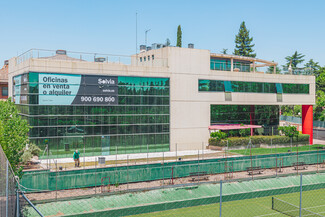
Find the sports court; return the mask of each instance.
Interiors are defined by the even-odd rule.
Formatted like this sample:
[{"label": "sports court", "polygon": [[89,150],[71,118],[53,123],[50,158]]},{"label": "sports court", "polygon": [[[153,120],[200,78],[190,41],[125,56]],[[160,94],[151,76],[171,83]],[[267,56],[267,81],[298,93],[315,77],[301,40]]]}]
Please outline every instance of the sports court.
[{"label": "sports court", "polygon": [[[222,216],[242,216],[253,217],[270,216],[274,217],[283,216],[299,216],[299,209],[294,208],[288,204],[284,203],[280,203],[276,205],[277,211],[272,209],[272,196],[268,196],[270,197],[265,197],[235,201],[227,202],[223,203],[222,210]],[[208,205],[199,206],[159,212],[146,214],[136,215],[140,217],[148,216],[164,217],[179,216],[186,216],[190,217],[203,216],[219,216],[219,202],[218,204]],[[303,192],[303,208],[306,210],[302,212],[302,216],[323,216],[325,213],[325,192],[324,188],[319,190],[315,190]],[[289,194],[279,195],[273,196],[275,197],[299,207],[299,193],[293,193]]]},{"label": "sports court", "polygon": [[[204,184],[197,186],[197,185],[168,188],[146,191],[131,192],[112,195],[106,195],[47,202],[41,201],[35,203],[37,208],[45,216],[54,216],[58,215],[67,216],[87,216],[91,215],[96,216],[106,215],[111,216],[122,216],[149,213],[143,215],[150,216],[218,216],[219,212],[220,192],[220,184]],[[272,210],[272,196],[291,204],[276,202],[275,208],[283,212],[292,211],[292,204],[298,207],[299,203],[300,177],[300,176],[293,175],[288,177],[270,178],[251,181],[240,181],[225,183],[222,184],[222,210],[223,216],[283,216],[279,211]],[[303,175],[303,208],[319,214],[325,214],[325,175],[324,173]],[[28,214],[27,208],[25,216],[33,216]],[[298,213],[295,209],[293,213]],[[182,207],[189,207],[180,209]]]}]

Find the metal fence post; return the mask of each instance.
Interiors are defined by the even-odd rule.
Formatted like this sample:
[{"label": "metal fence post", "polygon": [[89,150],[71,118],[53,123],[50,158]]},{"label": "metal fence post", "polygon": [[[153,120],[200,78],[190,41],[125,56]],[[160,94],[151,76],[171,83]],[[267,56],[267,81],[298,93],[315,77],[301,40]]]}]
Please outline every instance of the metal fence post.
[{"label": "metal fence post", "polygon": [[[85,141],[84,144],[84,151],[83,149],[84,155],[84,170],[85,168]],[[83,139],[84,141],[84,136]]]},{"label": "metal fence post", "polygon": [[198,167],[197,172],[198,170],[197,174],[198,178],[197,176],[198,181],[198,185],[199,183],[200,177],[199,179],[200,175],[199,172],[200,174],[199,165],[199,149],[198,151],[198,165],[197,169]]},{"label": "metal fence post", "polygon": [[[115,173],[114,177],[115,185],[116,187],[117,181],[117,145],[116,148],[116,153],[115,166]],[[116,188],[115,186],[115,190],[116,192]]]},{"label": "metal fence post", "polygon": [[317,172],[318,174],[319,161],[319,148],[317,146]]},{"label": "metal fence post", "polygon": [[222,215],[222,180],[220,180],[220,203],[219,201],[220,205],[219,212],[219,217],[223,216]]},{"label": "metal fence post", "polygon": [[9,162],[10,161],[6,160],[6,217],[8,217],[8,212],[9,210],[8,211],[9,205],[8,201],[9,197]]},{"label": "metal fence post", "polygon": [[164,165],[165,167],[164,162],[164,151],[163,154],[163,188],[164,186]]},{"label": "metal fence post", "polygon": [[42,217],[43,217],[45,216],[41,213],[40,212],[34,205],[35,204],[31,203],[31,202],[22,192],[22,197],[27,201],[30,206],[32,206],[33,209]]},{"label": "metal fence post", "polygon": [[49,167],[50,162],[49,161],[49,151],[48,144],[46,145],[47,153],[47,169],[51,169]]},{"label": "metal fence post", "polygon": [[276,157],[276,178],[277,176],[277,172],[278,168],[277,165],[278,167],[277,158],[277,154]]},{"label": "metal fence post", "polygon": [[97,194],[97,158],[95,158],[95,194]]},{"label": "metal fence post", "polygon": [[202,160],[204,160],[204,142],[202,142]]},{"label": "metal fence post", "polygon": [[56,196],[56,202],[57,200],[57,195],[58,189],[57,189],[58,175],[58,171],[57,164],[57,160],[55,161],[56,173],[56,179],[55,177],[56,181],[56,192],[55,190]]},{"label": "metal fence post", "polygon": [[127,155],[127,190],[129,190],[129,155]]},{"label": "metal fence post", "polygon": [[177,146],[177,142],[176,144],[176,163],[178,159]]},{"label": "metal fence post", "polygon": [[302,172],[300,175],[300,197],[299,212],[299,217],[301,217],[302,205]]},{"label": "metal fence post", "polygon": [[299,174],[299,168],[298,164],[299,160],[298,153],[298,143],[296,148],[297,148],[296,156],[297,154],[297,177]]},{"label": "metal fence post", "polygon": [[[252,149],[251,137],[249,141],[250,149],[250,154],[251,166],[251,170],[253,166],[252,156],[252,152],[251,147]],[[254,180],[253,173],[253,171],[251,172],[252,176],[252,180]]]}]

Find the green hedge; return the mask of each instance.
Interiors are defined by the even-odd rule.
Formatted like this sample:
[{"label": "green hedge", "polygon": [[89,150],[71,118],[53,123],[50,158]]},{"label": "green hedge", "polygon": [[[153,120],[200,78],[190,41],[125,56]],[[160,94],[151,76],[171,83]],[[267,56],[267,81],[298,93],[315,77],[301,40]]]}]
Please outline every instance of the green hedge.
[{"label": "green hedge", "polygon": [[[226,139],[222,140],[218,140],[214,138],[210,138],[209,141],[209,145],[214,146],[227,146],[227,139],[228,141],[228,146],[235,146],[248,145],[250,138],[253,145],[268,144],[266,145],[277,144],[290,144],[291,140],[290,137],[284,136],[253,136],[251,137],[233,137]],[[303,144],[309,144],[309,135],[305,134],[299,134],[299,136],[292,139],[292,142],[296,144],[296,143]],[[272,139],[272,144],[271,142]]]}]

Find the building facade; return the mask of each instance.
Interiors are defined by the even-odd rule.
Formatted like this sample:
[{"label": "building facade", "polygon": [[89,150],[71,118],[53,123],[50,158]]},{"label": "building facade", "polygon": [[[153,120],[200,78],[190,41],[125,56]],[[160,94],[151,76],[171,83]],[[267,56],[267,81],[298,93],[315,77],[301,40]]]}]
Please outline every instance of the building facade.
[{"label": "building facade", "polygon": [[7,99],[9,94],[8,91],[8,61],[6,61],[5,60],[4,65],[0,71],[0,100],[5,100]]},{"label": "building facade", "polygon": [[[70,157],[72,150],[78,148],[88,156],[150,152],[200,149],[207,144],[209,136],[208,126],[217,123],[244,123],[248,118],[240,113],[249,110],[253,123],[260,124],[265,122],[265,126],[278,125],[279,105],[304,105],[307,110],[306,117],[310,119],[310,109],[315,102],[315,78],[306,72],[291,71],[290,74],[276,74],[272,71],[264,72],[258,71],[259,67],[275,67],[276,63],[259,59],[211,53],[207,50],[172,47],[165,47],[160,49],[146,50],[130,57],[121,56],[95,55],[62,51],[48,51],[40,56],[39,51],[32,50],[9,60],[9,95],[13,97],[22,115],[32,127],[30,131],[29,139],[43,149],[43,157]],[[311,128],[308,123],[305,129]]]}]

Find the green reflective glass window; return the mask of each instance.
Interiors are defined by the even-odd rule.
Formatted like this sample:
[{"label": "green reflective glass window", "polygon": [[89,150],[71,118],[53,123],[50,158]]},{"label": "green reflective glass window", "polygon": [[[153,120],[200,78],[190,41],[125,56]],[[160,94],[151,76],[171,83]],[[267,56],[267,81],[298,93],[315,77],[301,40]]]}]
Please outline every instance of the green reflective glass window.
[{"label": "green reflective glass window", "polygon": [[294,84],[284,83],[283,85],[282,83],[283,93],[290,94],[309,94],[309,84]]},{"label": "green reflective glass window", "polygon": [[212,70],[229,71],[231,70],[231,63],[230,59],[211,58],[210,61],[210,69]]},{"label": "green reflective glass window", "polygon": [[284,93],[297,94],[309,94],[309,84],[280,84],[276,83],[256,82],[233,81],[204,80],[198,80],[198,87],[199,91],[214,91],[212,92],[221,91],[235,92],[258,93],[276,93],[280,91],[282,92],[279,88],[283,89],[283,94]]},{"label": "green reflective glass window", "polygon": [[199,91],[208,91],[219,92],[223,92],[224,90],[224,83],[223,81],[211,80],[199,80],[198,87],[199,85]]},{"label": "green reflective glass window", "polygon": [[38,83],[39,82],[39,78],[38,73],[30,72],[29,75],[29,82],[32,83]]}]

